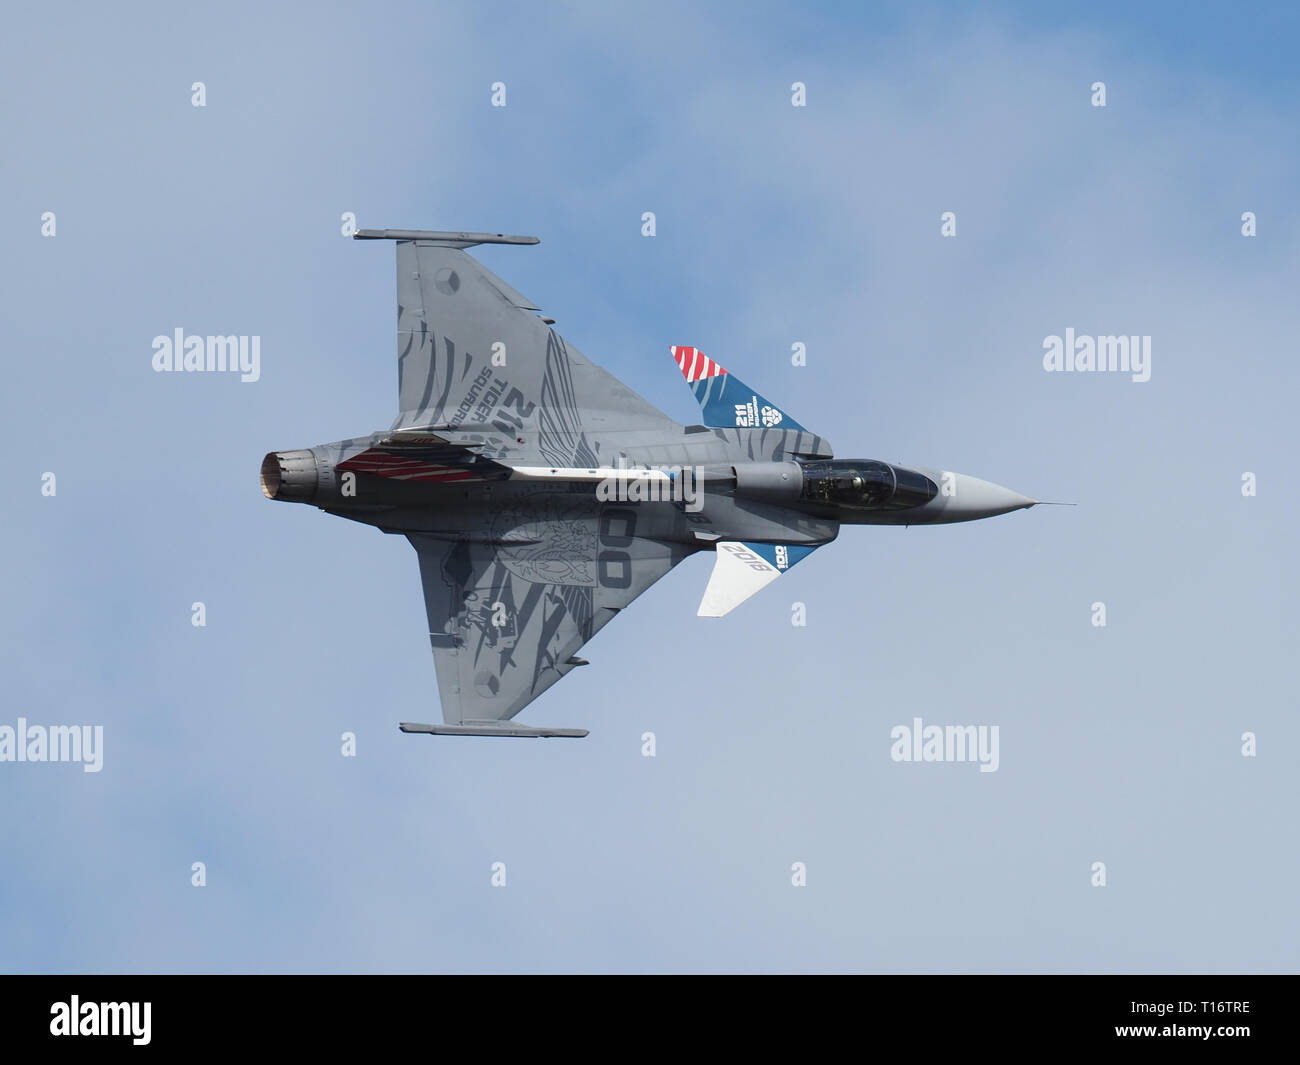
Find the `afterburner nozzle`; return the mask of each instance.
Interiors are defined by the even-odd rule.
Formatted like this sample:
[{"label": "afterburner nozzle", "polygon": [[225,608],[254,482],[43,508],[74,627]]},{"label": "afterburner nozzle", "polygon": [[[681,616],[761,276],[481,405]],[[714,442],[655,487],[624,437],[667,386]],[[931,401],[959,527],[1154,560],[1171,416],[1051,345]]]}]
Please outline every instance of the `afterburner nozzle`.
[{"label": "afterburner nozzle", "polygon": [[263,493],[269,499],[282,501],[309,502],[316,496],[318,485],[318,471],[315,456],[311,450],[296,450],[285,452],[268,453],[261,463],[260,480]]}]

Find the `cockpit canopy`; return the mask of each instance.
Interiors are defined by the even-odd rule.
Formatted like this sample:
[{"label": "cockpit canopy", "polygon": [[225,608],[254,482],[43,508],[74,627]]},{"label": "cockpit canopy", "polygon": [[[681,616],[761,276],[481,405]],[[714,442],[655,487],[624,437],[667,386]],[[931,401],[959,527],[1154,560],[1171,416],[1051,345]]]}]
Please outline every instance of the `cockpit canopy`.
[{"label": "cockpit canopy", "polygon": [[899,510],[922,505],[934,498],[938,490],[937,485],[929,478],[915,471],[874,460],[856,460],[848,459],[801,463],[803,474],[802,500],[834,507],[844,507],[857,510]]}]

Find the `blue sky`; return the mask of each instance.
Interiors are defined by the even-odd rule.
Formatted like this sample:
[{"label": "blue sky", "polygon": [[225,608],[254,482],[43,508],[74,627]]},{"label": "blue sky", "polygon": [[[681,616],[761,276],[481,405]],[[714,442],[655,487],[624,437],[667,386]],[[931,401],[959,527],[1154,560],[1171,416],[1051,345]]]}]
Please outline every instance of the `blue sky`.
[{"label": "blue sky", "polygon": [[[0,763],[0,967],[7,971],[880,971],[928,972],[1295,971],[1297,950],[1295,639],[1297,226],[1296,13],[1285,4],[1239,13],[1227,5],[941,6],[455,5],[41,7],[12,12],[3,49],[0,176],[9,252],[0,263],[7,378],[4,649],[7,722],[103,725],[105,768]],[[415,556],[404,540],[261,497],[260,456],[387,427],[396,405],[392,247],[342,238],[343,211],[366,226],[536,233],[540,247],[479,249],[483,261],[554,316],[564,337],[677,419],[697,418],[667,346],[695,344],[835,445],[837,453],[958,470],[1077,507],[1038,509],[961,527],[845,530],[838,540],[721,622],[695,617],[710,560],[689,559],[586,647],[591,662],[526,710],[521,721],[591,729],[585,741],[432,740],[398,733],[397,720],[438,720]],[[152,372],[151,338],[175,329],[262,337],[260,381]],[[1152,336],[1152,380],[1043,372],[1043,338],[1065,332]],[[913,720],[1000,726],[1001,767],[891,762],[889,730]],[[492,82],[507,83],[507,107],[489,106]],[[1107,107],[1089,106],[1092,82],[1107,83]],[[191,862],[207,863],[207,887],[191,887]],[[1257,213],[1258,236],[1241,236],[1241,212]],[[807,108],[790,106],[792,82],[807,84]],[[951,210],[958,236],[939,237],[939,215]],[[358,757],[339,756],[346,730],[357,733]],[[207,627],[190,625],[191,602],[206,603]],[[640,236],[642,212],[656,212],[657,236]]]}]

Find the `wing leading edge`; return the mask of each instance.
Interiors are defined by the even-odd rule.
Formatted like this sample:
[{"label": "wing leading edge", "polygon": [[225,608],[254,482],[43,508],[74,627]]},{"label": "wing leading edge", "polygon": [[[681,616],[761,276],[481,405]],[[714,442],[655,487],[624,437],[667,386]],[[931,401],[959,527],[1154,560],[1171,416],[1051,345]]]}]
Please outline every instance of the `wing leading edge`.
[{"label": "wing leading edge", "polygon": [[399,411],[393,429],[424,429],[438,432],[464,430],[478,432],[512,465],[593,466],[600,454],[616,453],[627,433],[674,430],[677,424],[611,374],[589,361],[550,327],[551,319],[539,316],[537,305],[464,251],[483,243],[534,244],[537,238],[474,233],[445,233],[402,230],[361,230],[354,238],[396,240],[397,336]]},{"label": "wing leading edge", "polygon": [[[408,535],[417,552],[445,725],[455,734],[492,735],[574,735],[576,730],[535,729],[506,723],[564,676],[585,662],[576,653],[622,609],[694,551],[693,547],[636,536],[634,510],[600,505],[588,497],[540,490],[510,514],[499,514],[469,538],[452,540],[419,534]],[[406,730],[440,733],[439,726],[412,726]]]}]

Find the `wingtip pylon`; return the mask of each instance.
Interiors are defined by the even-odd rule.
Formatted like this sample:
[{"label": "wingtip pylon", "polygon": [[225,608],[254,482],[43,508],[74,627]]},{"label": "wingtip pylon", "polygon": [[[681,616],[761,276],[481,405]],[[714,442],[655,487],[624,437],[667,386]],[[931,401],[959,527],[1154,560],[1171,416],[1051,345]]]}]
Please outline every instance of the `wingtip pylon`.
[{"label": "wingtip pylon", "polygon": [[589,735],[589,730],[527,726],[508,721],[487,721],[437,725],[408,722],[400,722],[399,727],[403,733],[420,733],[434,735],[480,736],[495,737],[574,738],[583,738]]},{"label": "wingtip pylon", "polygon": [[353,233],[353,240],[382,240],[413,241],[435,245],[463,249],[482,244],[534,245],[541,243],[537,236],[510,235],[497,233],[384,229],[380,230],[360,229]]}]

